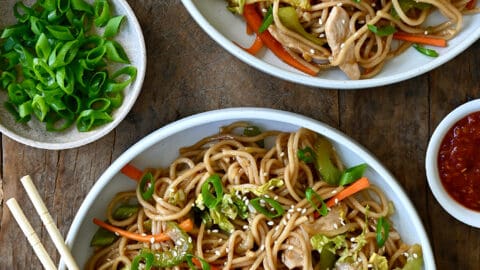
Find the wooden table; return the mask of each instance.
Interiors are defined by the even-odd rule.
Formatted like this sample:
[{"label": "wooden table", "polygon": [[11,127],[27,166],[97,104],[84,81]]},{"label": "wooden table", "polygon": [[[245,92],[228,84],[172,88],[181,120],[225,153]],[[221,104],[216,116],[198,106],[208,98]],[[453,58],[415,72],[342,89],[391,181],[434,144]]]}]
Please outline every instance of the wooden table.
[{"label": "wooden table", "polygon": [[[3,135],[1,143],[0,216],[0,269],[40,269],[41,265],[4,203],[9,197],[16,197],[33,224],[50,254],[58,261],[59,256],[19,182],[20,177],[27,174],[31,175],[62,233],[66,234],[79,207],[91,187],[106,168],[126,149],[151,132],[178,119],[197,113],[220,108],[246,106],[268,107],[299,113],[326,123],[340,130],[370,150],[394,175],[404,188],[417,209],[425,226],[434,249],[438,269],[480,269],[480,230],[460,223],[443,210],[432,195],[426,180],[424,165],[426,148],[431,134],[438,123],[452,109],[470,99],[480,97],[480,65],[479,61],[480,46],[478,42],[451,61],[428,73],[406,81],[383,87],[351,91],[319,89],[290,83],[265,74],[239,61],[210,39],[192,19],[179,1],[129,1],[130,5],[136,13],[144,32],[148,53],[148,66],[143,90],[131,112],[116,129],[98,141],[76,149],[53,151],[37,149],[20,144]],[[0,0],[0,10],[10,9],[15,1]]]}]

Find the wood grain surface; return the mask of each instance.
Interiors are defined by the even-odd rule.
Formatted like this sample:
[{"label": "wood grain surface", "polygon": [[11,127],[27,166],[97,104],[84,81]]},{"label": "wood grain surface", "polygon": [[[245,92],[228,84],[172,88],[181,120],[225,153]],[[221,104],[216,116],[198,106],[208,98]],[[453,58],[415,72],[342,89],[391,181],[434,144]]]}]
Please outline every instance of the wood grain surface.
[{"label": "wood grain surface", "polygon": [[[439,121],[452,109],[472,98],[480,98],[480,43],[476,43],[454,59],[429,73],[390,86],[350,91],[320,89],[295,84],[266,75],[236,59],[208,37],[192,19],[178,0],[146,0],[140,1],[128,0],[141,23],[146,41],[148,59],[147,72],[142,92],[131,112],[115,130],[96,142],[74,149],[58,151],[36,149],[18,143],[2,135],[1,145],[0,212],[0,269],[41,269],[41,265],[4,203],[9,197],[15,197],[23,208],[53,259],[58,262],[59,256],[27,197],[19,181],[22,176],[30,174],[61,232],[66,235],[77,210],[91,187],[106,168],[126,149],[151,132],[178,119],[197,113],[220,108],[247,106],[267,107],[299,113],[335,127],[363,145],[379,159],[393,174],[404,188],[421,216],[433,246],[438,269],[480,269],[480,230],[460,223],[443,210],[433,196],[426,181],[424,165],[426,150],[429,138]],[[4,15],[11,10],[14,0],[0,0],[0,26],[6,24]]]}]

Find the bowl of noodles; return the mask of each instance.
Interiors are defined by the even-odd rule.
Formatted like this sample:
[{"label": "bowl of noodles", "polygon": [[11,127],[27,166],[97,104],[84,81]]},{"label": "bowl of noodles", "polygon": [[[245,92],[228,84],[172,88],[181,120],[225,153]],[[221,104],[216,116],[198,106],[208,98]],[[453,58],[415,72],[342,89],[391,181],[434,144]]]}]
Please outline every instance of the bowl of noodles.
[{"label": "bowl of noodles", "polygon": [[224,1],[214,0],[197,1],[189,0],[181,0],[193,18],[204,31],[222,47],[245,63],[273,76],[297,83],[322,88],[355,89],[387,85],[406,80],[427,72],[445,63],[466,49],[480,37],[480,23],[474,1],[415,1],[409,0],[379,1],[309,1],[249,0],[245,1],[231,0]]},{"label": "bowl of noodles", "polygon": [[[130,269],[190,268],[207,269],[318,269],[367,266],[379,269],[411,267],[415,269],[435,269],[435,263],[428,237],[416,211],[401,187],[384,167],[362,147],[338,131],[320,122],[294,113],[262,108],[231,108],[201,113],[176,121],[153,132],[127,150],[104,172],[86,197],[72,223],[66,241],[80,267],[84,269],[115,269],[123,267]],[[65,269],[61,261],[60,269]]]}]

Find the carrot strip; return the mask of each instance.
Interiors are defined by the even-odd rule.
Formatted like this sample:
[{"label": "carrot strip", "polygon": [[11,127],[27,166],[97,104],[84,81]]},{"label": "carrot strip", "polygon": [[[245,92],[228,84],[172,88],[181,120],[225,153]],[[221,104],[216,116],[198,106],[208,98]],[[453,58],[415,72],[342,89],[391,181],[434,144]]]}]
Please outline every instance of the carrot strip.
[{"label": "carrot strip", "polygon": [[446,39],[429,37],[427,36],[416,35],[402,32],[397,32],[393,34],[393,38],[399,40],[410,42],[418,43],[440,47],[446,47],[447,43]]},{"label": "carrot strip", "polygon": [[[102,221],[94,217],[93,223],[105,229],[115,233],[123,237],[140,242],[161,242],[166,241],[171,239],[167,234],[163,233],[152,235],[143,235],[128,231],[122,229],[109,224]],[[189,232],[193,230],[193,221],[190,219],[186,219],[179,224],[179,226],[183,231]]]},{"label": "carrot strip", "polygon": [[256,10],[255,4],[249,4],[244,6],[244,10],[243,15],[247,24],[249,28],[255,31],[265,45],[278,57],[283,61],[288,64],[300,70],[301,71],[313,76],[317,76],[317,72],[316,72],[305,66],[292,57],[283,47],[268,31],[264,31],[261,33],[259,33],[259,29],[262,23],[262,18],[260,14]]},{"label": "carrot strip", "polygon": [[332,197],[326,202],[326,204],[329,208],[333,206],[340,201],[358,192],[369,187],[370,185],[368,178],[364,177],[362,177]]},{"label": "carrot strip", "polygon": [[253,55],[256,55],[260,50],[263,47],[263,43],[261,38],[257,35],[255,40],[251,47],[247,48],[245,48],[243,49]]},{"label": "carrot strip", "polygon": [[141,178],[143,174],[143,172],[137,168],[130,164],[126,164],[121,170],[121,172],[130,178],[134,180],[139,181]]},{"label": "carrot strip", "polygon": [[[201,269],[202,269],[202,265],[199,259],[198,259],[194,257],[193,259],[192,257],[192,261],[195,265],[197,267]],[[215,266],[216,265],[210,265],[210,269],[213,270],[220,270],[220,268]]]}]

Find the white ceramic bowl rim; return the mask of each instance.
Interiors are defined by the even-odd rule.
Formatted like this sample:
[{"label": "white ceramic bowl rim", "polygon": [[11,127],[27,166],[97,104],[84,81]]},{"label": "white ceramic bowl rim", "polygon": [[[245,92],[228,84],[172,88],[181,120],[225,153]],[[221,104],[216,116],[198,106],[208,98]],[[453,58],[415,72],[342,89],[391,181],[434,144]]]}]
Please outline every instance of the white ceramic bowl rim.
[{"label": "white ceramic bowl rim", "polygon": [[433,194],[445,211],[458,220],[473,227],[480,228],[480,212],[469,209],[465,207],[453,199],[444,188],[440,180],[437,161],[438,153],[442,140],[453,125],[466,116],[474,112],[480,111],[480,99],[476,99],[463,104],[452,111],[439,123],[432,135],[427,148],[425,164],[428,183]]},{"label": "white ceramic bowl rim", "polygon": [[[182,0],[183,5],[198,24],[208,35],[227,51],[245,63],[275,77],[292,82],[310,86],[331,89],[358,89],[388,85],[403,81],[423,74],[436,68],[452,59],[469,47],[480,37],[480,28],[477,27],[480,22],[476,17],[468,17],[464,18],[462,30],[464,33],[460,32],[458,36],[451,40],[448,47],[444,49],[435,49],[440,52],[440,56],[432,59],[421,60],[423,56],[417,52],[411,51],[414,53],[408,55],[404,52],[406,58],[401,61],[420,61],[418,65],[412,65],[414,68],[409,68],[397,73],[389,73],[388,75],[376,76],[372,78],[359,80],[339,79],[327,79],[320,76],[309,76],[296,70],[292,71],[282,68],[285,64],[272,64],[248,53],[233,42],[212,25],[197,7],[203,1],[193,0]],[[402,63],[386,63],[394,68]],[[222,12],[225,12],[227,4],[223,1],[224,3]],[[218,12],[218,7],[216,7],[215,12]]]},{"label": "white ceramic bowl rim", "polygon": [[[146,53],[138,54],[138,65],[134,65],[137,69],[137,75],[135,79],[124,91],[130,91],[124,100],[121,106],[113,111],[113,121],[98,127],[91,131],[87,132],[81,132],[77,131],[76,127],[72,127],[73,130],[58,133],[45,131],[43,126],[41,132],[45,133],[45,136],[53,135],[54,136],[70,136],[74,139],[64,141],[56,140],[42,141],[22,135],[8,128],[0,123],[0,132],[12,139],[20,143],[37,148],[53,150],[58,150],[74,148],[88,144],[101,138],[113,130],[126,116],[130,111],[134,104],[141,90],[144,81],[146,70]],[[144,41],[143,33],[140,25],[133,11],[126,0],[116,0],[114,8],[121,9],[127,17],[127,22],[132,28],[138,40],[138,46],[129,49],[138,52],[146,52],[146,47]],[[37,121],[35,118],[31,121]],[[126,34],[121,31],[121,34]]]},{"label": "white ceramic bowl rim", "polygon": [[[109,168],[105,171],[94,185],[84,201],[74,219],[71,227],[66,238],[67,245],[72,245],[79,232],[83,220],[89,210],[104,188],[109,182],[126,164],[130,162],[138,155],[167,138],[184,130],[200,126],[217,121],[234,121],[240,119],[272,121],[277,121],[297,126],[301,123],[303,127],[314,130],[328,137],[335,137],[336,141],[358,154],[377,172],[382,179],[392,179],[388,183],[406,211],[403,215],[408,216],[418,237],[415,241],[421,243],[422,247],[425,265],[429,266],[428,270],[435,270],[435,264],[434,257],[429,240],[422,223],[413,205],[400,186],[393,177],[368,151],[339,131],[334,129],[323,123],[294,113],[265,108],[261,108],[244,107],[242,108],[232,108],[209,111],[190,116],[169,124],[151,133],[132,146],[114,161]],[[60,270],[64,266],[61,261]]]}]

